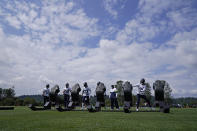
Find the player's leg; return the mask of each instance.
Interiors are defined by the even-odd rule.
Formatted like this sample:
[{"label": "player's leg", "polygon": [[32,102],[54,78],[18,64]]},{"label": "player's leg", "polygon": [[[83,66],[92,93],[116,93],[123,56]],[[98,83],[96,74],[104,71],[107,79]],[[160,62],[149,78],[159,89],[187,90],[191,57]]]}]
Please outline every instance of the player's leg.
[{"label": "player's leg", "polygon": [[139,109],[140,97],[141,97],[140,94],[137,94],[137,100],[136,107],[136,111],[140,110]]},{"label": "player's leg", "polygon": [[119,108],[118,102],[116,97],[114,101],[115,103],[116,109],[120,109]]},{"label": "player's leg", "polygon": [[149,101],[145,95],[140,96],[147,102],[149,107],[151,107],[150,101]]},{"label": "player's leg", "polygon": [[113,111],[114,107],[114,100],[115,99],[111,98],[111,108]]},{"label": "player's leg", "polygon": [[81,109],[83,110],[84,109],[85,97],[86,96],[82,96],[82,105]]}]

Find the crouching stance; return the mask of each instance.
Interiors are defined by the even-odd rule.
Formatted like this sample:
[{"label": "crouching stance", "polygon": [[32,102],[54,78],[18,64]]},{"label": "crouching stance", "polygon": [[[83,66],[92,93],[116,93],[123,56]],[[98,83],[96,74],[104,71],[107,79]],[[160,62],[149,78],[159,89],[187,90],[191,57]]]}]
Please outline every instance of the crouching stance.
[{"label": "crouching stance", "polygon": [[65,83],[67,84],[64,86],[66,86],[63,91],[64,97],[64,104],[65,108],[68,108],[69,100],[70,100],[71,88],[69,87],[69,83]]},{"label": "crouching stance", "polygon": [[137,100],[136,107],[137,105],[136,110],[137,112],[139,109],[140,98],[142,98],[147,102],[149,107],[151,107],[150,102],[146,97],[145,95],[146,87],[147,87],[145,81],[144,77],[142,80],[141,78],[140,84],[138,84],[132,87],[138,87]]},{"label": "crouching stance", "polygon": [[82,108],[81,108],[83,111],[84,107],[85,106],[86,106],[90,104],[89,102],[89,98],[91,93],[91,90],[88,86],[87,82],[84,83],[84,88],[82,90]]}]

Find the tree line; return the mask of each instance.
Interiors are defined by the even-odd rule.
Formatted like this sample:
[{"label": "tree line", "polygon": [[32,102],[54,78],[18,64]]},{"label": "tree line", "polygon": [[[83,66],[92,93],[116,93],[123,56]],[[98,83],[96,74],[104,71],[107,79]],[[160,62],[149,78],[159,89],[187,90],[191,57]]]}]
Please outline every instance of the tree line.
[{"label": "tree line", "polygon": [[6,89],[0,88],[0,106],[24,106],[29,104],[42,105],[42,102],[37,101],[33,98],[29,97],[22,98],[18,97],[15,97],[15,93],[14,86],[11,88]]},{"label": "tree line", "polygon": [[[17,97],[15,97],[15,93],[14,86],[13,87],[6,89],[4,89],[0,88],[0,106],[25,106],[29,104],[32,104],[40,106],[43,105],[43,99],[41,95],[25,95]],[[172,98],[171,92],[172,94],[172,90],[169,85],[167,88],[165,88],[165,92],[164,97],[165,95],[165,102],[171,105],[177,104],[181,104],[182,106],[187,107],[185,106],[193,107],[193,105],[197,105],[197,98]],[[117,95],[118,102],[120,106],[123,106],[124,98],[124,96],[122,88],[123,81],[120,80],[116,82],[115,87],[117,88],[118,92],[118,97]],[[154,97],[152,93],[151,95],[151,87],[149,83],[145,83],[147,84],[147,87],[145,93],[148,99],[150,100],[151,104],[155,103],[154,102]],[[96,96],[91,96],[90,99],[90,103],[94,105],[96,102]],[[106,106],[110,106],[110,101],[109,96],[105,96],[105,100]],[[137,100],[135,95],[132,95],[132,103],[134,107],[135,105]],[[63,95],[59,95],[60,100],[60,104],[64,105],[63,104]],[[144,105],[144,101],[142,100],[140,104],[140,106],[142,106]]]}]

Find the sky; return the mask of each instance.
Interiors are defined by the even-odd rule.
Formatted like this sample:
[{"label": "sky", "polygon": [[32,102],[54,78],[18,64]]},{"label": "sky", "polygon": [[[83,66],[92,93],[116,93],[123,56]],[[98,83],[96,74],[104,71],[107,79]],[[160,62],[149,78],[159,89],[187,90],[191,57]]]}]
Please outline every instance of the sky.
[{"label": "sky", "polygon": [[119,80],[129,81],[133,84],[137,84],[143,78],[152,85],[155,80],[166,80],[170,85],[173,91],[172,93],[173,97],[197,97],[197,14],[197,0],[52,0],[0,0],[0,88],[9,88],[14,85],[17,96],[22,95],[41,94],[42,90],[48,82],[52,86],[58,84],[62,90],[68,81],[71,86],[76,83],[82,84],[86,81],[94,94],[95,86],[98,81],[104,82],[108,89]]}]

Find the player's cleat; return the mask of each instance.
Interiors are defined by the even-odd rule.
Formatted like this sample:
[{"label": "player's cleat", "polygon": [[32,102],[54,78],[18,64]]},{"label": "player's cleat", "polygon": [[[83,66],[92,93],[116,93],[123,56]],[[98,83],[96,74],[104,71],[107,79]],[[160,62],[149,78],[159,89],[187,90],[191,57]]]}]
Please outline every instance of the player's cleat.
[{"label": "player's cleat", "polygon": [[139,110],[137,107],[136,109],[137,113]]}]

